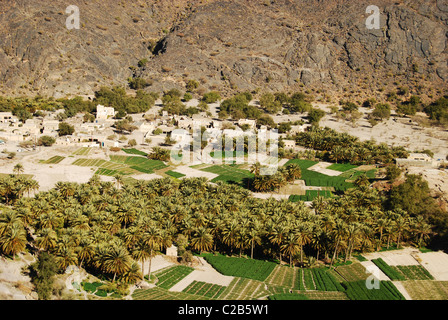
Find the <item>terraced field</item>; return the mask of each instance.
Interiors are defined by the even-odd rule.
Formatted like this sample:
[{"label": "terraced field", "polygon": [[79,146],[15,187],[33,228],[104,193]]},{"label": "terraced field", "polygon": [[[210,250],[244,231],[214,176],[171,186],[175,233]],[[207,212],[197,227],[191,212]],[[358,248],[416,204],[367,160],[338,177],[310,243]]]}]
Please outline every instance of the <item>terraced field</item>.
[{"label": "terraced field", "polygon": [[208,300],[208,298],[200,295],[196,295],[190,294],[183,292],[179,292],[169,291],[165,289],[158,287],[147,289],[138,289],[133,292],[132,297],[135,300]]},{"label": "terraced field", "polygon": [[111,163],[112,162],[121,164],[126,165],[135,170],[144,173],[152,173],[156,170],[162,169],[168,166],[161,161],[157,160],[148,159],[144,157],[136,156],[127,156],[114,155],[110,156]]},{"label": "terraced field", "polygon": [[93,148],[87,147],[83,147],[79,149],[72,153],[72,155],[77,155],[84,156],[88,155],[90,151]]},{"label": "terraced field", "polygon": [[409,280],[401,282],[401,283],[413,300],[448,300],[448,281],[442,281],[420,280]]},{"label": "terraced field", "polygon": [[75,165],[87,167],[98,167],[97,174],[108,175],[112,176],[118,173],[124,175],[136,174],[140,172],[133,169],[128,166],[121,164],[116,163],[102,159],[88,159],[82,158],[74,161],[72,164]]},{"label": "terraced field", "polygon": [[366,271],[366,269],[362,264],[358,263],[353,263],[349,265],[339,266],[335,268],[335,272],[342,277],[343,280],[348,282],[352,281],[356,281],[365,280],[367,279],[369,275]]},{"label": "terraced field", "polygon": [[65,157],[61,156],[54,156],[46,160],[41,162],[41,163],[48,164],[57,164],[61,162],[61,161],[65,159]]},{"label": "terraced field", "polygon": [[179,265],[173,266],[166,269],[161,270],[158,272],[154,272],[154,275],[158,278],[157,286],[164,289],[169,289],[192,272],[194,269],[190,267]]},{"label": "terraced field", "polygon": [[218,299],[221,294],[225,289],[227,287],[209,283],[198,281],[193,281],[192,283],[183,290],[183,292],[202,296],[212,299]]},{"label": "terraced field", "polygon": [[265,283],[260,281],[244,278],[237,278],[232,281],[220,295],[220,299],[225,300],[244,300],[257,299],[266,296],[270,294],[265,287]]}]

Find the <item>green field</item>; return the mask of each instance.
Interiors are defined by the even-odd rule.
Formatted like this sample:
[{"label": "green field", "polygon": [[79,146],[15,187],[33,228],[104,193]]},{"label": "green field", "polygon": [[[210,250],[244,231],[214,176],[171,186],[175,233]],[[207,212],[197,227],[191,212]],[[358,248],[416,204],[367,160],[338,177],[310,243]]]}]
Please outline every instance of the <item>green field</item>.
[{"label": "green field", "polygon": [[[299,165],[301,169],[302,175],[301,179],[304,180],[307,186],[312,186],[333,187],[337,191],[343,191],[354,186],[352,183],[346,180],[354,180],[358,176],[364,173],[363,171],[359,171],[354,169],[349,169],[340,175],[338,176],[328,176],[319,172],[317,172],[307,169],[318,163],[317,161],[298,159],[290,159],[285,165],[293,163]],[[375,170],[370,170],[365,172],[369,178],[375,178]],[[348,167],[347,163],[345,166]]]},{"label": "green field", "polygon": [[311,201],[318,197],[319,196],[326,198],[330,198],[334,197],[333,193],[331,191],[327,190],[306,190],[306,194],[304,195],[291,195],[288,200],[291,202],[306,201]]},{"label": "green field", "polygon": [[170,170],[169,170],[164,173],[175,178],[180,178],[185,176],[185,174],[184,174]]},{"label": "green field", "polygon": [[157,286],[164,289],[169,289],[193,271],[194,269],[190,267],[180,265],[176,265],[160,271],[152,273],[158,278]]},{"label": "green field", "polygon": [[420,280],[409,280],[401,282],[405,289],[413,300],[448,300],[448,281],[442,281]]},{"label": "green field", "polygon": [[406,279],[406,277],[401,273],[399,269],[388,265],[382,258],[377,258],[379,259],[372,259],[371,261],[387,276],[392,280],[397,280],[402,281]]},{"label": "green field", "polygon": [[263,261],[262,260],[250,259],[234,257],[229,257],[221,255],[205,254],[203,255],[207,262],[211,264],[217,271],[225,275],[247,278],[262,281],[264,281],[274,269],[277,265],[273,262]]},{"label": "green field", "polygon": [[358,263],[353,263],[349,265],[347,265],[339,266],[335,268],[335,272],[345,281],[349,282],[350,281],[356,281],[365,280],[367,279],[369,275],[366,271],[366,269],[362,264]]},{"label": "green field", "polygon": [[213,150],[210,154],[211,157],[214,158],[224,158],[228,157],[230,158],[243,157],[247,157],[248,153],[247,152],[239,151],[227,151],[227,155],[225,151],[220,151],[214,152]]},{"label": "green field", "polygon": [[147,289],[137,289],[133,292],[132,297],[135,300],[207,300],[209,299],[203,296],[190,294],[183,292],[179,292],[169,291],[165,289],[158,287]]},{"label": "green field", "polygon": [[123,149],[125,148],[122,149],[125,153],[138,155],[144,156],[147,156],[148,154],[144,152],[134,148],[128,149]]},{"label": "green field", "polygon": [[112,155],[110,158],[112,162],[118,163],[126,165],[135,170],[144,173],[152,173],[156,170],[165,168],[168,166],[163,163],[163,161],[148,159],[144,157],[136,156],[127,156]]},{"label": "green field", "polygon": [[116,174],[120,174],[125,175],[135,174],[139,173],[139,172],[126,165],[121,164],[108,161],[101,159],[88,159],[82,158],[74,161],[72,164],[75,165],[87,167],[98,167],[96,174],[112,176]]},{"label": "green field", "polygon": [[79,155],[83,156],[88,155],[90,151],[93,148],[87,147],[83,147],[79,149],[72,153],[72,155]]},{"label": "green field", "polygon": [[370,289],[367,289],[365,281],[356,281],[354,282],[343,282],[342,284],[346,289],[346,293],[350,300],[406,300],[391,281],[380,281],[378,290],[374,288]]},{"label": "green field", "polygon": [[54,156],[46,160],[41,162],[41,163],[48,164],[55,164],[59,163],[64,159],[66,158],[62,156]]},{"label": "green field", "polygon": [[200,169],[200,170],[213,173],[220,175],[210,181],[212,182],[223,181],[227,183],[233,183],[243,185],[245,179],[255,177],[249,170],[240,169],[236,166],[224,165],[214,165],[209,167]]},{"label": "green field", "polygon": [[419,265],[411,265],[407,266],[390,266],[398,272],[401,273],[405,280],[431,280],[435,279],[433,277],[423,266]]},{"label": "green field", "polygon": [[340,163],[335,163],[326,168],[327,169],[329,169],[338,171],[345,172],[352,169],[357,168],[358,166],[350,164],[351,163],[338,164]]},{"label": "green field", "polygon": [[227,287],[214,284],[198,281],[194,281],[184,289],[183,292],[202,296],[212,299],[218,299],[221,294],[225,289]]}]

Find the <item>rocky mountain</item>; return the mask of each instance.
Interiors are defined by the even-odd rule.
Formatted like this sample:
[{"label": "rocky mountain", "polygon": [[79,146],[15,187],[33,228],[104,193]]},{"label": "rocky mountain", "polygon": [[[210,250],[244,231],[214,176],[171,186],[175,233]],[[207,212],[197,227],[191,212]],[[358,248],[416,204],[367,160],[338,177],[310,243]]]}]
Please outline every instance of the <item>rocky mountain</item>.
[{"label": "rocky mountain", "polygon": [[[359,0],[194,0],[86,1],[2,0],[0,6],[0,95],[39,94],[58,97],[69,95],[90,95],[102,85],[126,85],[129,77],[142,77],[152,85],[146,89],[152,91],[165,90],[173,87],[184,88],[187,80],[192,79],[199,81],[201,91],[218,90],[224,93],[245,90],[310,90],[331,97],[350,97],[380,96],[399,86],[411,88],[411,92],[432,98],[447,92],[448,72],[448,0],[383,0],[371,1]],[[67,30],[65,23],[69,15],[65,10],[71,4],[79,7],[80,29]],[[367,29],[366,22],[371,13],[366,13],[366,8],[373,4],[380,8],[380,29]]]}]

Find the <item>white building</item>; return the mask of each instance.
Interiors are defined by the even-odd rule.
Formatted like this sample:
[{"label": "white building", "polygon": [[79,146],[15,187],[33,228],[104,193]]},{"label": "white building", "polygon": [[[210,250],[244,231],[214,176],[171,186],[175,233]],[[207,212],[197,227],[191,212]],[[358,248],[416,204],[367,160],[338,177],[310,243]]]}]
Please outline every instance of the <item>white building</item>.
[{"label": "white building", "polygon": [[107,119],[115,116],[115,111],[113,107],[106,107],[102,105],[97,105],[96,119],[99,120],[105,120]]},{"label": "white building", "polygon": [[238,126],[242,127],[240,126],[245,125],[249,125],[250,129],[254,129],[256,125],[256,120],[246,119],[239,119],[238,122]]},{"label": "white building", "polygon": [[294,149],[296,144],[295,140],[283,140],[284,145],[284,149]]}]

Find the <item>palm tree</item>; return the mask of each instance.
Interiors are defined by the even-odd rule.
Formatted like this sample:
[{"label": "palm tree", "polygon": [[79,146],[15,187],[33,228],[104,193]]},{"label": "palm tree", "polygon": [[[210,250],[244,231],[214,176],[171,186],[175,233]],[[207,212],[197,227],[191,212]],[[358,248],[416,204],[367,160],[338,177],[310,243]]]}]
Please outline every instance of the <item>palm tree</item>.
[{"label": "palm tree", "polygon": [[344,238],[346,234],[346,223],[341,219],[337,219],[336,222],[334,229],[332,230],[333,238],[336,241],[332,258],[330,264],[330,268],[331,268],[335,259],[341,242]]},{"label": "palm tree", "polygon": [[261,165],[259,161],[258,161],[254,163],[250,166],[250,172],[256,176],[259,176],[260,175]]},{"label": "palm tree", "polygon": [[297,253],[301,251],[301,240],[300,240],[298,235],[291,231],[285,234],[285,236],[280,247],[281,251],[282,252],[286,255],[289,255],[290,259],[290,267],[292,267],[293,256],[299,254]]},{"label": "palm tree", "polygon": [[[276,244],[281,248],[282,245],[287,231],[286,227],[283,225],[276,224],[278,225],[273,225],[271,230],[269,230],[269,234],[268,237],[271,243]],[[282,260],[282,252],[283,251],[279,250],[279,260],[280,264]]]},{"label": "palm tree", "polygon": [[191,239],[190,244],[193,250],[196,250],[200,252],[200,254],[204,251],[209,251],[213,246],[213,238],[210,232],[210,229],[209,229],[202,226],[197,228],[196,228],[193,234]]},{"label": "palm tree", "polygon": [[37,236],[35,240],[36,246],[40,249],[44,251],[47,251],[52,249],[56,247],[57,241],[57,235],[55,231],[53,229],[49,228],[44,228],[42,229],[41,229]]},{"label": "palm tree", "polygon": [[122,187],[123,183],[123,175],[121,174],[117,174],[115,175],[114,176],[115,182],[117,186],[117,188],[120,188],[121,185]]},{"label": "palm tree", "polygon": [[141,261],[141,278],[143,281],[144,277],[144,264],[146,259],[151,258],[151,254],[150,251],[142,239],[138,240],[140,241],[137,241],[132,249],[132,253],[131,251],[132,258],[138,261]]},{"label": "palm tree", "polygon": [[71,265],[76,265],[78,261],[77,255],[74,249],[75,248],[70,247],[66,245],[62,244],[58,248],[55,255],[57,264],[59,269],[62,270],[66,270],[67,267]]},{"label": "palm tree", "polygon": [[301,178],[301,169],[299,165],[294,163],[291,163],[286,166],[286,180],[289,182],[293,182],[296,180]]},{"label": "palm tree", "polygon": [[110,245],[104,253],[104,255],[101,259],[101,266],[104,271],[108,273],[113,273],[113,278],[112,282],[115,282],[116,274],[122,275],[126,272],[130,270],[132,263],[131,257],[128,252],[124,247],[117,245]]},{"label": "palm tree", "polygon": [[18,163],[14,166],[13,171],[14,173],[19,174],[24,172],[24,168],[22,164]]},{"label": "palm tree", "polygon": [[8,227],[0,238],[0,248],[2,252],[8,255],[12,255],[14,260],[15,255],[23,251],[24,251],[27,241],[26,236],[26,232],[21,223],[14,223]]},{"label": "palm tree", "polygon": [[161,234],[161,230],[155,223],[151,223],[146,229],[143,234],[142,237],[142,244],[146,247],[149,252],[149,262],[148,279],[150,279],[151,271],[151,261],[155,250],[159,250],[161,246],[162,238]]}]

